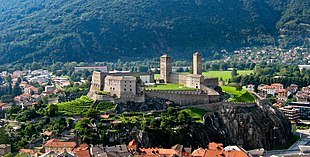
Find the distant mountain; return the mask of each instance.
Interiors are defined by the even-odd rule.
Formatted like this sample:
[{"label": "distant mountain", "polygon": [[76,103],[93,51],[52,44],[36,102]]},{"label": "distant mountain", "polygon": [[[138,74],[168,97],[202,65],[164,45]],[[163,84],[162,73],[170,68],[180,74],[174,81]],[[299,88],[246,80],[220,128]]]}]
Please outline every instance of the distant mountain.
[{"label": "distant mountain", "polygon": [[244,46],[279,45],[288,47],[293,46],[309,45],[309,0],[8,0],[0,0],[0,64],[15,62],[30,62],[34,60],[47,62],[64,61],[111,61],[119,59],[133,59],[157,57],[163,53],[168,53],[177,58],[189,57],[193,51],[201,51],[206,58],[214,50],[239,48]]}]

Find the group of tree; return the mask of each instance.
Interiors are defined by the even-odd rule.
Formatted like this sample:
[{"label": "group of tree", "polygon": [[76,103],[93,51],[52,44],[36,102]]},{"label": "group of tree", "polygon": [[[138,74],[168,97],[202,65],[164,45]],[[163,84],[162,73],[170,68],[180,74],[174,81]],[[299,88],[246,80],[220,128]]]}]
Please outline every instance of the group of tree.
[{"label": "group of tree", "polygon": [[310,83],[310,70],[300,70],[297,65],[285,65],[271,64],[269,65],[256,65],[254,69],[254,74],[248,75],[234,75],[234,77],[229,81],[231,82],[235,82],[245,84],[243,85],[252,84],[256,85],[263,84],[281,83],[286,87],[287,87],[292,84],[296,84],[300,87],[308,86]]}]

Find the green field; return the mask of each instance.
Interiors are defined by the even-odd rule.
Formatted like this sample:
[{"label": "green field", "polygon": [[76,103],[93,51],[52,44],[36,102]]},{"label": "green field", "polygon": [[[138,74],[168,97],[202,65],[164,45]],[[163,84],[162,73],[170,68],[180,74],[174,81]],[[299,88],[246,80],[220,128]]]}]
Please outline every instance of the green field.
[{"label": "green field", "polygon": [[[231,71],[206,71],[208,72],[203,72],[203,76],[212,77],[216,77],[221,78],[226,82],[228,82],[228,79],[231,78]],[[251,70],[239,70],[236,72],[240,75],[244,75],[242,74],[250,75],[248,74],[252,73],[254,72]],[[160,78],[160,74],[155,74],[154,78],[155,77],[156,78]],[[186,74],[189,72],[182,72],[182,74]]]},{"label": "green field", "polygon": [[145,89],[154,90],[197,90],[194,88],[185,87],[184,85],[178,84],[156,84],[158,85],[150,86],[145,87]]},{"label": "green field", "polygon": [[247,91],[243,89],[240,90],[240,91],[235,88],[237,87],[227,86],[221,86],[222,90],[233,95],[234,96],[231,100],[231,101],[236,102],[254,102],[255,100],[254,96],[252,95]]},{"label": "green field", "polygon": [[183,112],[185,112],[189,115],[197,122],[203,122],[203,117],[208,111],[203,109],[195,108],[189,107],[191,108],[187,108],[180,111]]}]

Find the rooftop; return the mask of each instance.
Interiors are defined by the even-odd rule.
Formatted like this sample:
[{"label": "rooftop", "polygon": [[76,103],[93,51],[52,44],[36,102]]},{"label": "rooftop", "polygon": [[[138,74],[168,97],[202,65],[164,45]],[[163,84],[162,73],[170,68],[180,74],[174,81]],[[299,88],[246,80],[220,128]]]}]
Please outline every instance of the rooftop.
[{"label": "rooftop", "polygon": [[65,142],[58,139],[52,139],[48,141],[44,144],[44,147],[53,147],[60,148],[64,147],[73,148],[77,145],[75,142]]}]

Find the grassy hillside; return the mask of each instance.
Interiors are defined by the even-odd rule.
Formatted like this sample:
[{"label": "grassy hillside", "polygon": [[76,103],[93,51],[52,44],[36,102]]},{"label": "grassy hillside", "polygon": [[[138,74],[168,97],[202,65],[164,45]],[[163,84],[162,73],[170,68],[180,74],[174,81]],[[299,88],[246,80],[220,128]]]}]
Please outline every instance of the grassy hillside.
[{"label": "grassy hillside", "polygon": [[[165,0],[101,0],[74,0],[0,0],[0,64],[11,62],[25,62],[40,61],[50,63],[57,61],[114,61],[120,58],[125,60],[157,57],[164,52],[168,52],[176,58],[183,58],[195,51],[201,51],[206,58],[212,56],[212,50],[233,49],[243,46],[277,44],[279,33],[279,28],[285,28],[289,33],[297,25],[303,25],[307,26],[309,15],[307,11],[308,1],[304,0],[215,0],[202,1],[182,0],[169,1]],[[292,42],[298,44],[305,40],[308,35],[300,35],[301,31],[292,34],[302,37],[295,39],[301,42]],[[280,41],[290,45],[290,41],[284,39]],[[295,10],[303,14],[295,17]],[[289,3],[295,4],[290,9]],[[281,18],[281,22],[276,25]]]},{"label": "grassy hillside", "polygon": [[236,87],[228,86],[221,86],[222,90],[225,92],[227,92],[234,96],[233,97],[230,101],[237,102],[254,102],[255,100],[254,96],[252,95],[247,91],[243,89],[239,90],[236,89]]}]

